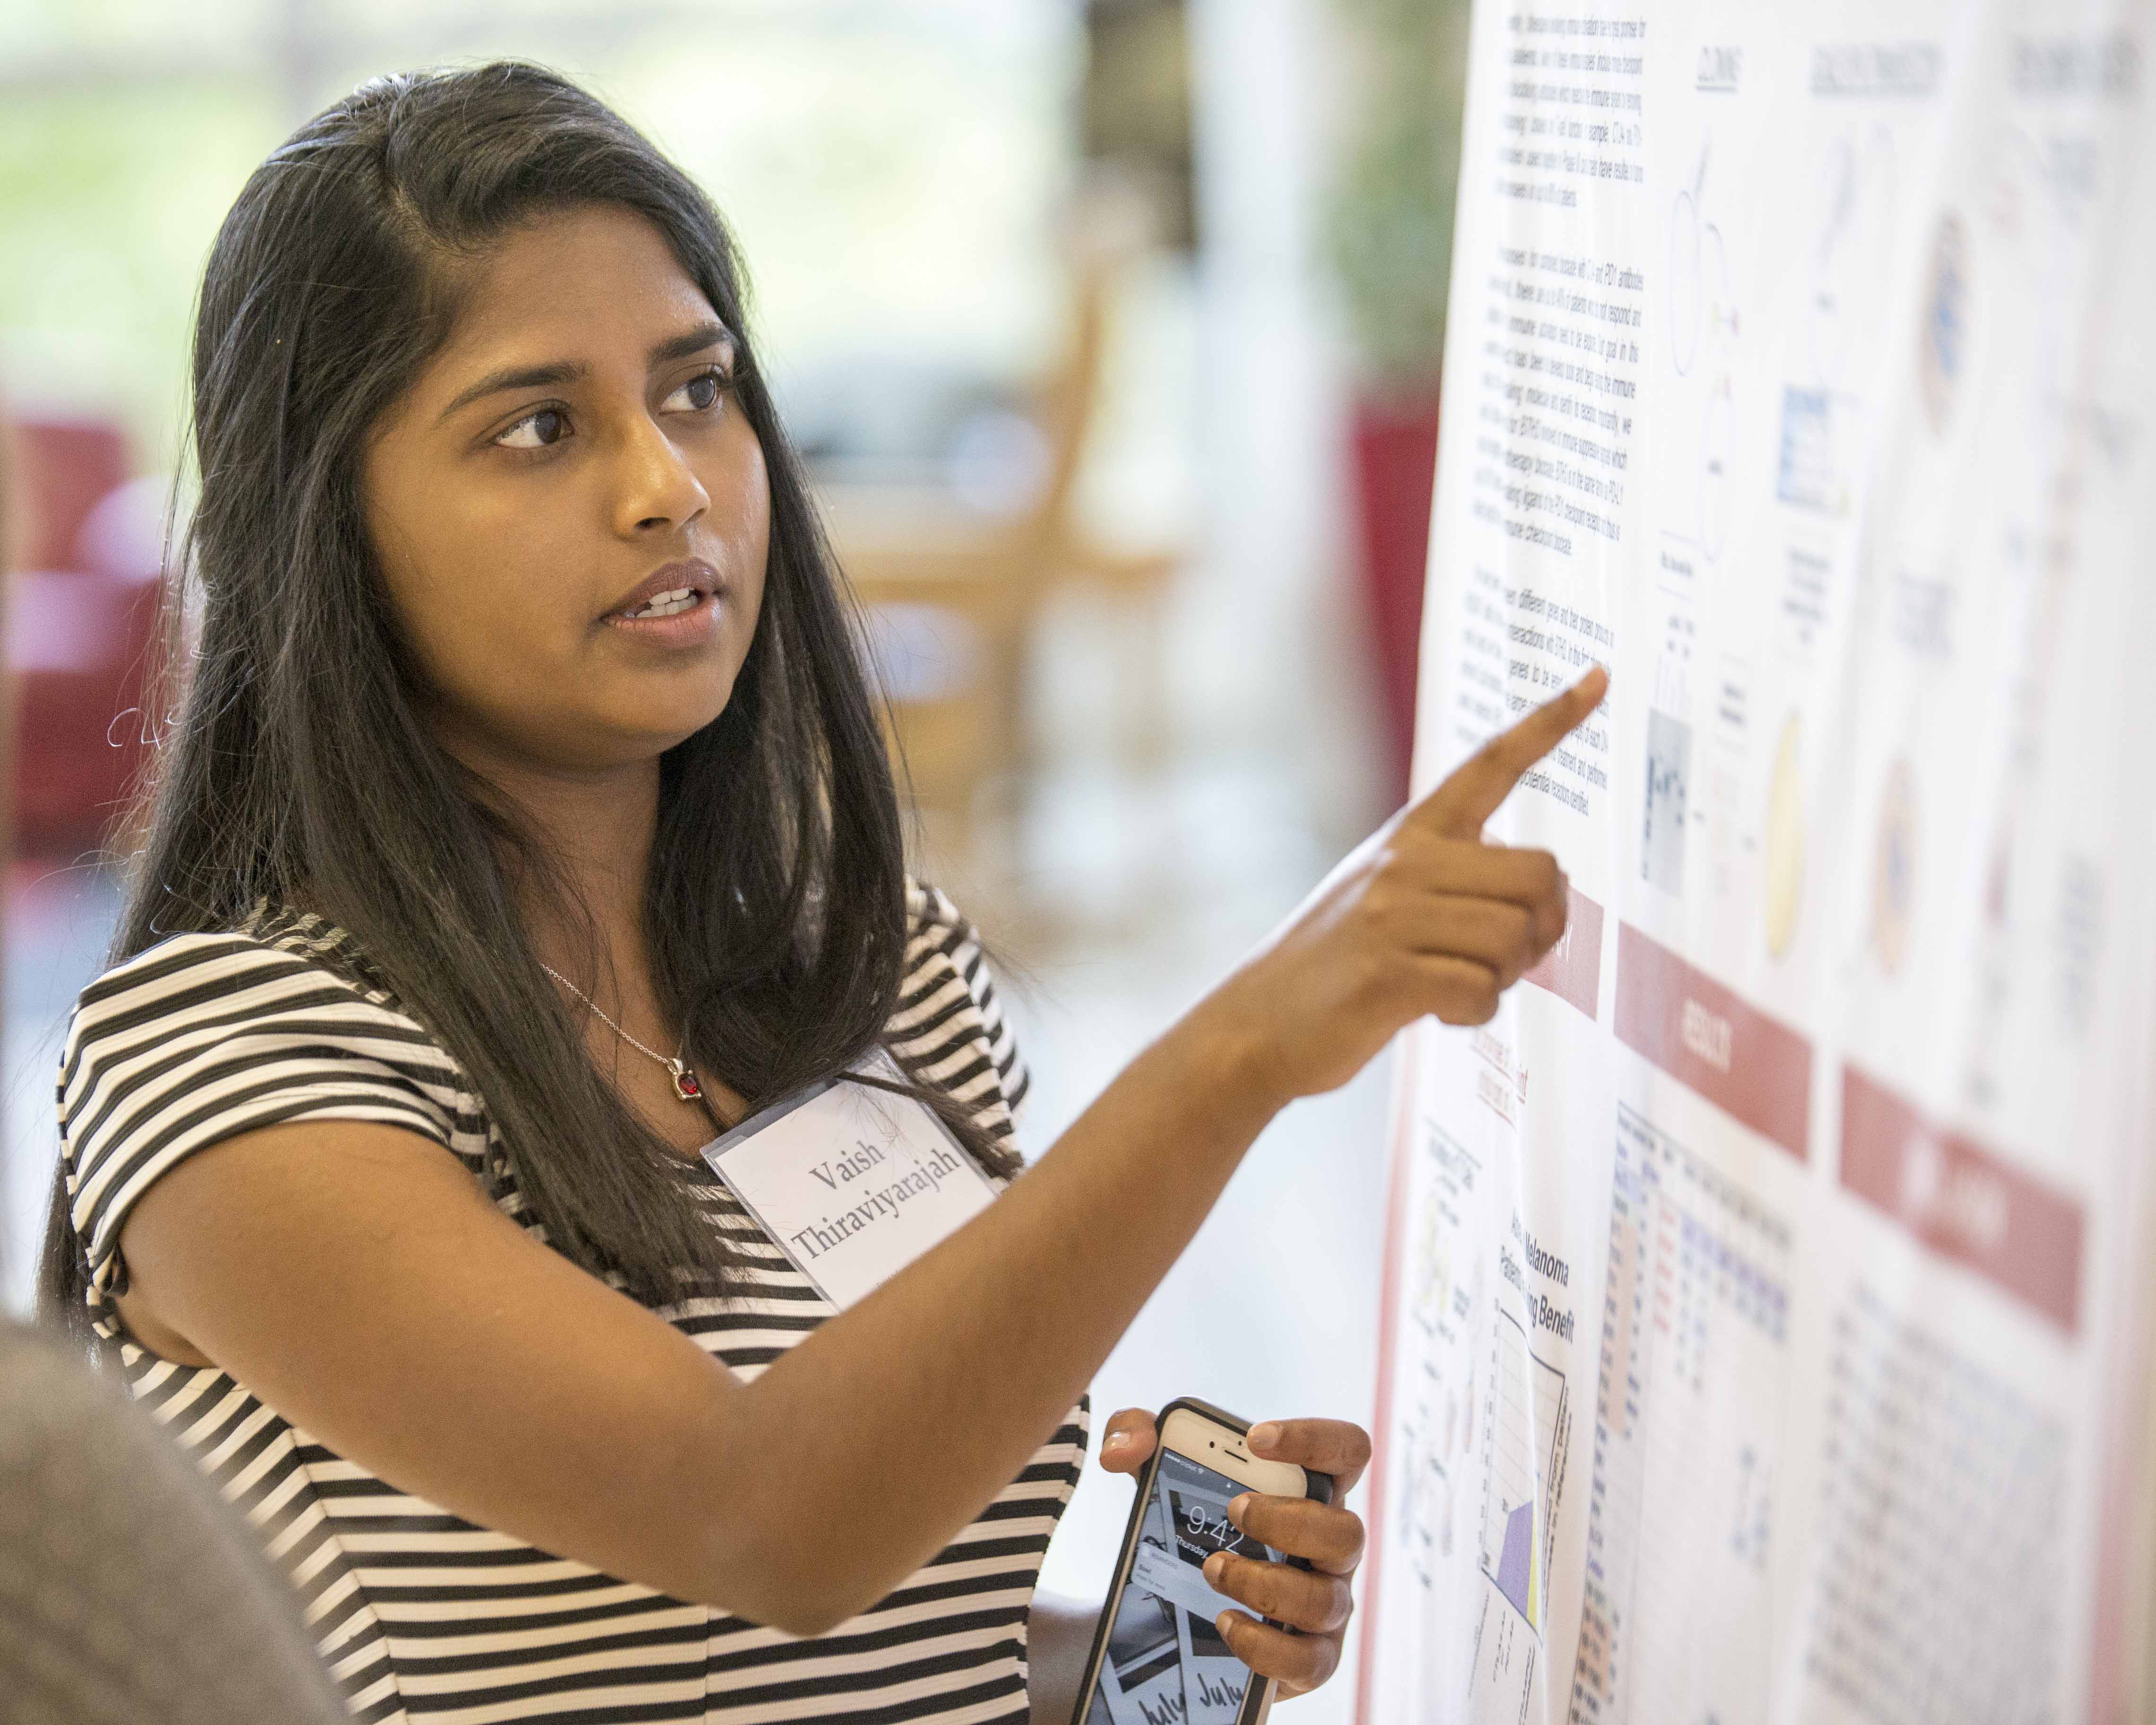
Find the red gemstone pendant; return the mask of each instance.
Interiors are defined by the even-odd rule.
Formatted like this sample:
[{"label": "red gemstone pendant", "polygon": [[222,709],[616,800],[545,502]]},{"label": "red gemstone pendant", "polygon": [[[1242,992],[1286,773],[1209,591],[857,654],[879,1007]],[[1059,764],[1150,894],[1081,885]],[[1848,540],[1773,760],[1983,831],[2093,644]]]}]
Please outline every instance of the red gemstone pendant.
[{"label": "red gemstone pendant", "polygon": [[701,1085],[696,1075],[679,1061],[670,1063],[674,1084],[678,1097],[685,1102],[696,1100],[701,1096]]}]

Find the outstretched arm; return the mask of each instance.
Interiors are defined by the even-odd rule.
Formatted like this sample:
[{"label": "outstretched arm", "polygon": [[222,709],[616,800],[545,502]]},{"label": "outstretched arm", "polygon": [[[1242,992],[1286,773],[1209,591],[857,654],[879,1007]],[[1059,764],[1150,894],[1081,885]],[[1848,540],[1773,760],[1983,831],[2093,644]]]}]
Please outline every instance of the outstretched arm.
[{"label": "outstretched arm", "polygon": [[799,1633],[819,1633],[871,1604],[942,1548],[1018,1471],[1060,1422],[1203,1220],[1257,1133],[1287,1101],[1346,1082],[1404,1025],[1425,1014],[1473,1024],[1563,932],[1565,883],[1548,854],[1482,845],[1480,829],[1522,773],[1600,701],[1599,673],[1508,731],[1352,855],[1256,954],[1137,1058],[999,1201],[744,1384],[682,1333],[540,1244],[493,1206],[447,1150],[413,1133],[360,1122],[299,1122],[247,1132],[191,1155],[141,1197],[123,1232],[137,1312],[356,1464],[464,1517],[626,1579]]}]

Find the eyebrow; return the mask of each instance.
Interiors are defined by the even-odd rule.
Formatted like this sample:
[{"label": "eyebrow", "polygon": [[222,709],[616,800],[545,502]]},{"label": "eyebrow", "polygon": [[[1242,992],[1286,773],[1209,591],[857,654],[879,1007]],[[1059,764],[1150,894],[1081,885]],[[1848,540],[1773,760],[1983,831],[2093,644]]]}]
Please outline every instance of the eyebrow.
[{"label": "eyebrow", "polygon": [[[491,372],[463,391],[444,409],[437,423],[444,422],[470,404],[487,396],[512,390],[552,387],[579,382],[588,376],[589,367],[581,362],[558,361],[534,365],[511,367]],[[733,345],[733,335],[725,326],[713,320],[655,344],[648,353],[648,366],[654,368],[720,345]]]}]

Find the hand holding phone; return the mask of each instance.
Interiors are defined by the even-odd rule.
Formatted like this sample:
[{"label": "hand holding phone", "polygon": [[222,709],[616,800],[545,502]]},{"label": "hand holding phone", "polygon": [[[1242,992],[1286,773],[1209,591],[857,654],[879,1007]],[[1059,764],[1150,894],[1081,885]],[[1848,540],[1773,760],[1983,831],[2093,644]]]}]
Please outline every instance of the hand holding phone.
[{"label": "hand holding phone", "polygon": [[1368,1434],[1345,1422],[1317,1420],[1267,1423],[1255,1428],[1202,1403],[1183,1399],[1163,1410],[1158,1425],[1142,1409],[1113,1416],[1102,1441],[1101,1464],[1108,1471],[1139,1472],[1138,1494],[1081,1688],[1073,1725],[1244,1725],[1261,1718],[1274,1692],[1296,1695],[1322,1684],[1337,1666],[1350,1609],[1349,1583],[1364,1544],[1361,1520],[1332,1501],[1358,1481],[1370,1456]]}]

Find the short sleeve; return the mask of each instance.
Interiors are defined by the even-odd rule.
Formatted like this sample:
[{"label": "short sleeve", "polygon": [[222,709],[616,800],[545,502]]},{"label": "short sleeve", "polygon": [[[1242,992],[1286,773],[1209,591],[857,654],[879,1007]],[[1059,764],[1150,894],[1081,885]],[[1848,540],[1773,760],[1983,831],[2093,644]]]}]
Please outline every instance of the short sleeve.
[{"label": "short sleeve", "polygon": [[74,1225],[87,1257],[93,1302],[126,1289],[118,1240],[131,1209],[158,1178],[200,1149],[246,1131],[303,1119],[355,1119],[407,1128],[452,1148],[454,1089],[429,1080],[429,1069],[454,1070],[414,1019],[367,996],[321,963],[242,934],[194,934],[174,937],[108,972],[82,993],[69,1024],[56,1086],[60,1145]]},{"label": "short sleeve", "polygon": [[977,930],[947,896],[935,887],[909,880],[907,968],[899,1010],[891,1021],[894,1050],[918,1076],[934,1083],[973,1110],[983,1128],[999,1139],[1010,1138],[1031,1086],[1031,1078],[1006,1018]]}]

